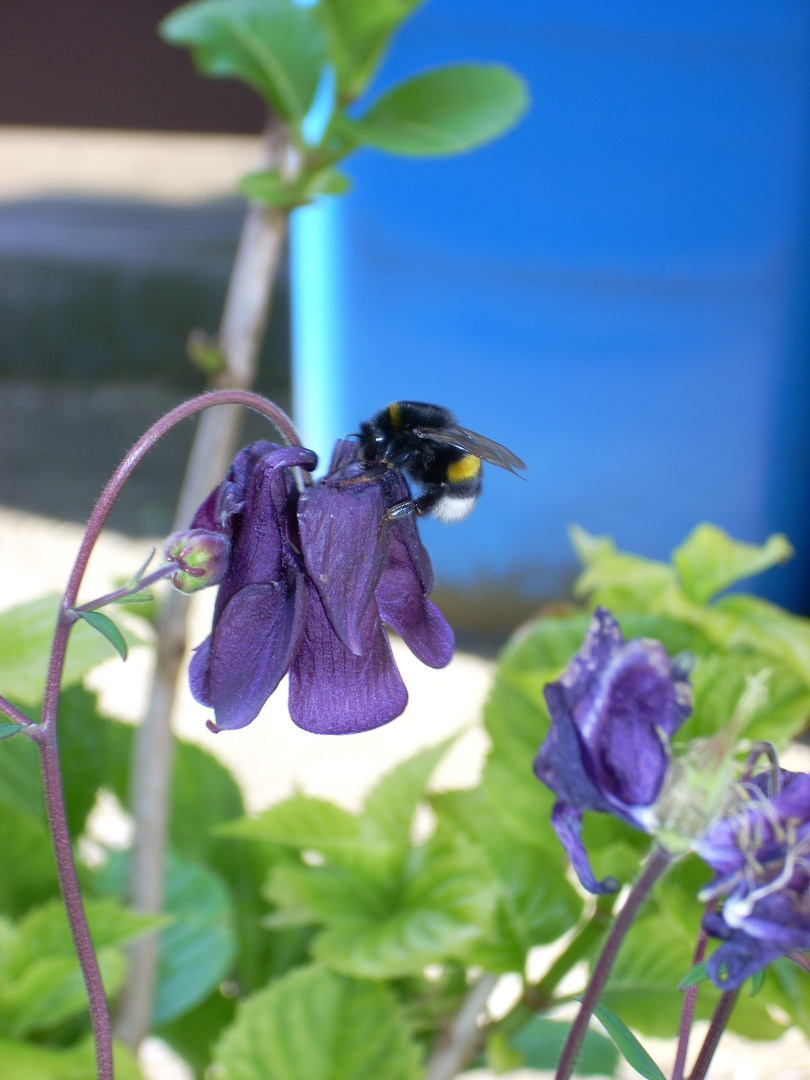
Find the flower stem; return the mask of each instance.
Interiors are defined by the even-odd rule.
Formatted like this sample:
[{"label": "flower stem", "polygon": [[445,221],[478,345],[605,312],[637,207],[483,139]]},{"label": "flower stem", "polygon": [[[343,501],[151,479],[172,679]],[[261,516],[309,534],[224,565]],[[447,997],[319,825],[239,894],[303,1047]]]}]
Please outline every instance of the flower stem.
[{"label": "flower stem", "polygon": [[0,713],[5,715],[8,719],[26,729],[27,733],[33,736],[34,732],[39,730],[39,726],[3,696],[0,694]]},{"label": "flower stem", "polygon": [[176,407],[152,425],[127,454],[107,484],[92,512],[61,603],[53,640],[42,706],[41,721],[34,736],[30,720],[28,729],[39,747],[48,819],[63,902],[87,990],[95,1044],[98,1080],[113,1080],[112,1041],[108,1007],[79,889],[69,832],[60,771],[56,728],[61,681],[70,629],[78,618],[74,606],[91,553],[113,504],[136,466],[161,437],[182,420],[213,405],[236,404],[251,408],[272,420],[290,442],[298,442],[297,435],[289,419],[277,406],[256,394],[238,390],[219,390],[198,396]]},{"label": "flower stem", "polygon": [[491,974],[484,974],[468,993],[459,1011],[432,1050],[425,1067],[425,1080],[453,1080],[472,1059],[483,1043],[484,1033],[478,1025],[478,1020],[497,982],[498,976]]},{"label": "flower stem", "polygon": [[[683,1080],[689,1041],[699,988],[697,983],[686,988],[680,1021],[676,1057],[673,1069],[672,1080]],[[708,937],[702,926],[699,931],[692,963],[693,967],[702,962],[705,954]],[[707,911],[713,910],[715,903],[711,902],[707,907]]]},{"label": "flower stem", "polygon": [[729,1019],[739,993],[739,989],[723,993],[716,1007],[708,1030],[694,1067],[690,1076],[690,1080],[705,1080],[710,1064]]},{"label": "flower stem", "polygon": [[169,562],[160,567],[147,576],[87,603],[80,605],[73,609],[77,612],[94,611],[108,604],[124,599],[129,596],[135,595],[150,587],[154,583],[167,577],[179,568],[179,563]]},{"label": "flower stem", "polygon": [[582,999],[580,1009],[569,1032],[555,1075],[555,1080],[569,1080],[573,1073],[577,1057],[586,1033],[590,1019],[599,1000],[622,942],[635,917],[655,883],[671,863],[671,856],[661,848],[656,847],[617,916],[600,955]]}]

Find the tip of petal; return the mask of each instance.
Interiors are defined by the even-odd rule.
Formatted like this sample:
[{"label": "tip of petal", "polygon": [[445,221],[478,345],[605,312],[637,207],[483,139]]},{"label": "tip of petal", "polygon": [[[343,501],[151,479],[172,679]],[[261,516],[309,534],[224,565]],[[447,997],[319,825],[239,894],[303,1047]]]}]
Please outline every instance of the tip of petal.
[{"label": "tip of petal", "polygon": [[213,733],[219,733],[224,729],[218,726],[213,720],[210,719],[206,721],[206,728]]}]

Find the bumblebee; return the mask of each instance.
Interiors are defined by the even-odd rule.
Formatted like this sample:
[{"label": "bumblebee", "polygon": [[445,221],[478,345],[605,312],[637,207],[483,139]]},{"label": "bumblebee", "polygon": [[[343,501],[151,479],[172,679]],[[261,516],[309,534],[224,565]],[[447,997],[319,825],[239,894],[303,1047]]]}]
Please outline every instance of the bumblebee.
[{"label": "bumblebee", "polygon": [[527,468],[520,459],[502,445],[457,425],[451,413],[443,407],[419,402],[401,401],[392,403],[361,425],[358,436],[360,458],[366,468],[387,467],[401,470],[421,487],[421,493],[416,497],[391,507],[385,517],[394,520],[412,515],[424,516],[430,513],[443,522],[459,521],[470,513],[481,491],[482,460],[513,472]]}]

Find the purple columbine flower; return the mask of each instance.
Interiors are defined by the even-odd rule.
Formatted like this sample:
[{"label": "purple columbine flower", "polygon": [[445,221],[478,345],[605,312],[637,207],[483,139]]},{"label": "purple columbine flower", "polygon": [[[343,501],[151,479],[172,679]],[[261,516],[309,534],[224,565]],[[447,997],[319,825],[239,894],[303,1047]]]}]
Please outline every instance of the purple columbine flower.
[{"label": "purple columbine flower", "polygon": [[710,957],[707,966],[710,979],[723,990],[735,989],[774,959],[810,948],[810,776],[778,769],[757,775],[740,786],[738,803],[694,847],[715,872],[715,878],[700,894],[703,901],[725,897],[721,910],[704,915],[703,926],[707,933],[723,942]]},{"label": "purple columbine flower", "polygon": [[299,494],[292,471],[295,466],[312,471],[318,459],[310,450],[258,442],[238,453],[226,478],[199,508],[191,529],[218,531],[230,540],[230,559],[218,591],[211,635],[196,649],[190,665],[190,684],[195,700],[215,710],[214,730],[241,728],[253,721],[286,672],[290,672],[289,711],[296,725],[317,733],[341,734],[368,730],[389,722],[404,710],[408,695],[395,663],[383,624],[395,629],[421,661],[436,668],[448,664],[453,652],[453,632],[427,596],[433,582],[430,562],[412,518],[392,520],[385,515],[390,507],[411,497],[404,479],[394,470],[366,470],[357,459],[357,443],[338,442],[328,476]]},{"label": "purple columbine flower", "polygon": [[583,886],[593,893],[612,892],[618,887],[614,879],[596,880],[581,838],[582,813],[587,809],[609,813],[649,833],[656,824],[654,807],[668,769],[670,757],[669,739],[691,713],[692,699],[686,659],[671,661],[660,643],[643,638],[625,643],[618,625],[609,611],[599,606],[595,612],[583,644],[558,681],[548,684],[544,691],[551,718],[551,729],[534,762],[535,775],[558,796],[551,821]]}]

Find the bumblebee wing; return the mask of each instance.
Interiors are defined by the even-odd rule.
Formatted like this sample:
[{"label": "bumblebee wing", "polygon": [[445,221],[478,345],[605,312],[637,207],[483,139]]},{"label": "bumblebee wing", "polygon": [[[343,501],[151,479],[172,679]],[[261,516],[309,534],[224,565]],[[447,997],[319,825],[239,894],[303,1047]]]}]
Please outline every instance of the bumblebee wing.
[{"label": "bumblebee wing", "polygon": [[439,428],[415,427],[414,431],[418,436],[444,443],[468,452],[487,462],[498,466],[514,474],[518,469],[525,470],[526,466],[523,461],[505,447],[496,442],[469,430],[451,424]]}]

